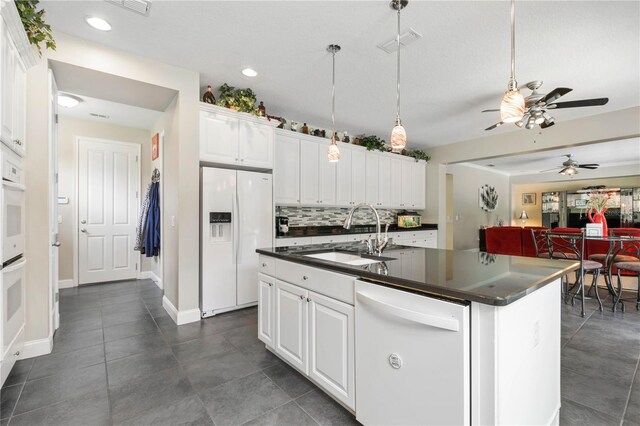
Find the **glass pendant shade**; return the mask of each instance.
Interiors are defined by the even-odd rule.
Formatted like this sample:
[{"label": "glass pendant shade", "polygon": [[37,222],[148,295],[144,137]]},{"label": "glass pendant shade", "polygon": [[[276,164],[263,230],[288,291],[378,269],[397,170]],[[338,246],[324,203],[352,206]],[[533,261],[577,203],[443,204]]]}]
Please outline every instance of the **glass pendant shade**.
[{"label": "glass pendant shade", "polygon": [[340,159],[340,155],[339,148],[336,142],[335,137],[332,137],[332,140],[327,152],[327,155],[329,162],[338,162]]},{"label": "glass pendant shade", "polygon": [[391,133],[391,144],[393,152],[400,152],[405,148],[407,143],[407,139],[406,132],[403,126],[398,122],[397,122]]},{"label": "glass pendant shade", "polygon": [[525,101],[518,89],[506,91],[503,97],[500,108],[501,121],[505,123],[514,123],[519,121],[523,118],[525,109]]}]

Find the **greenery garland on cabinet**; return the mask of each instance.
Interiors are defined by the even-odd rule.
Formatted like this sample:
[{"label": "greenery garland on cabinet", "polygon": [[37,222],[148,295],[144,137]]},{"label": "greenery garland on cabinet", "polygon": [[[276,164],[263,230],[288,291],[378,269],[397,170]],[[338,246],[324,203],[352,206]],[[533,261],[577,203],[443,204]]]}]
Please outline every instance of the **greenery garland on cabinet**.
[{"label": "greenery garland on cabinet", "polygon": [[44,21],[45,9],[37,10],[38,0],[16,0],[15,3],[28,39],[31,44],[36,47],[40,57],[42,54],[42,49],[40,44],[44,42],[46,49],[56,50],[56,44],[52,33],[51,26]]}]

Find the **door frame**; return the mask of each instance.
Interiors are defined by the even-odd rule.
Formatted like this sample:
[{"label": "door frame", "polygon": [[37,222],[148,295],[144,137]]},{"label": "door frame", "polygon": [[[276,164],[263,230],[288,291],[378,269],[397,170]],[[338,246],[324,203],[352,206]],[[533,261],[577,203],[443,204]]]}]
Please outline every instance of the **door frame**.
[{"label": "door frame", "polygon": [[[48,208],[49,231],[47,237],[48,244],[49,272],[48,306],[50,311],[48,316],[50,321],[49,328],[49,335],[51,339],[55,332],[59,327],[59,263],[60,255],[58,247],[52,247],[59,241],[58,206],[58,200],[53,198],[54,191],[58,185],[59,165],[58,111],[57,102],[58,91],[54,73],[51,69],[47,69],[48,83],[48,100],[50,109],[48,112],[48,139],[47,143],[49,151],[48,188],[49,193]],[[53,231],[57,226],[56,241],[52,241]],[[54,250],[57,250],[56,256],[53,255]],[[58,265],[53,265],[55,259]],[[57,172],[52,176],[53,170]]]},{"label": "door frame", "polygon": [[[73,276],[74,286],[80,286],[79,279],[79,230],[80,226],[79,219],[79,164],[80,160],[79,153],[79,146],[80,140],[92,142],[123,146],[135,146],[137,151],[137,172],[138,182],[136,188],[137,194],[136,203],[137,211],[136,218],[139,215],[142,195],[141,190],[141,165],[142,161],[141,154],[141,144],[138,143],[112,140],[90,137],[76,136],[74,144],[74,185],[75,207],[73,210],[73,227],[74,231],[73,244]],[[136,280],[140,272],[141,264],[141,253],[137,250],[136,265]]]}]

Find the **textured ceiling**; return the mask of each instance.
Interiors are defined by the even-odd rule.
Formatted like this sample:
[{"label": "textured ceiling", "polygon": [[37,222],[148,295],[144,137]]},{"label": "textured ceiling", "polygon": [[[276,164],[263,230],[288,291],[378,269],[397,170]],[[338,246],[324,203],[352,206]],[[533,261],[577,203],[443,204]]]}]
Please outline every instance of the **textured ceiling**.
[{"label": "textured ceiling", "polygon": [[[388,140],[395,116],[395,56],[383,52],[375,46],[394,37],[396,21],[387,1],[154,1],[148,18],[102,1],[42,1],[53,29],[199,72],[202,86],[224,83],[253,88],[271,113],[317,126],[330,127],[331,57],[326,51],[327,44],[338,43],[343,49],[337,56],[336,109],[338,130],[375,133]],[[485,136],[484,128],[498,121],[498,114],[480,114],[481,109],[497,107],[509,76],[509,1],[420,1],[412,0],[403,13],[402,29],[413,28],[425,37],[402,51],[402,116],[411,146],[427,147]],[[575,89],[562,100],[609,96],[608,106],[561,110],[554,114],[559,121],[640,105],[640,1],[517,1],[517,77],[520,84],[537,79],[544,80],[543,93],[561,85]],[[114,28],[106,34],[92,29],[82,20],[87,14],[105,17]],[[254,80],[243,77],[239,71],[249,65],[260,73]],[[514,131],[514,126],[502,126],[493,133]]]}]

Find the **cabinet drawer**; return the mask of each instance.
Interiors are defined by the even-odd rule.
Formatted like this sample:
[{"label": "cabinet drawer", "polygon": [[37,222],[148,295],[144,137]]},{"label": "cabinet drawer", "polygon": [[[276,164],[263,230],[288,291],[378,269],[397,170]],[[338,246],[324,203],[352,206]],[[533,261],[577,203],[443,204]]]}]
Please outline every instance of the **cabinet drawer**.
[{"label": "cabinet drawer", "polygon": [[335,236],[330,236],[312,237],[311,240],[311,244],[335,243],[341,242],[345,242],[350,241],[348,235],[333,235]]},{"label": "cabinet drawer", "polygon": [[23,185],[25,184],[22,159],[5,145],[2,145],[2,178],[9,181]]},{"label": "cabinet drawer", "polygon": [[275,258],[270,257],[261,255],[259,257],[259,269],[258,267],[259,272],[271,276],[275,276]]},{"label": "cabinet drawer", "polygon": [[311,237],[303,237],[301,238],[292,238],[276,239],[275,243],[276,247],[281,247],[296,246],[307,245],[312,244],[312,240]]},{"label": "cabinet drawer", "polygon": [[316,268],[276,259],[276,277],[281,280],[291,283],[352,305],[354,304],[354,287],[355,277],[348,275],[339,274],[332,272]]}]

